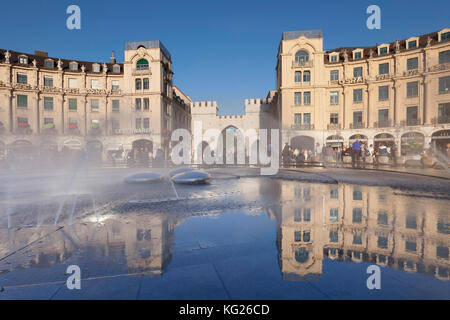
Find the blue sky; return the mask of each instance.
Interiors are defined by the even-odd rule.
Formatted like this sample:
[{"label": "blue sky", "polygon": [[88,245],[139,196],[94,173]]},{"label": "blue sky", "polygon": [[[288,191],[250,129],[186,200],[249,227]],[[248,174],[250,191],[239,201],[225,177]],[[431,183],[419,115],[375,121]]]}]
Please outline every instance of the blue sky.
[{"label": "blue sky", "polygon": [[[417,1],[396,0],[382,1],[371,0],[317,1],[250,1],[246,0],[210,1],[158,1],[146,0],[110,1],[96,0],[84,1],[49,0],[39,1],[2,2],[0,13],[1,28],[0,47],[30,53],[37,49],[48,51],[50,56],[92,61],[108,61],[113,49],[119,61],[123,61],[123,52],[127,41],[149,40],[160,39],[172,54],[174,77],[174,84],[194,100],[218,100],[221,114],[239,114],[243,112],[245,98],[264,98],[269,90],[275,89],[275,72],[277,48],[283,31],[314,29],[322,29],[324,38],[324,48],[329,49],[345,46],[366,46],[410,37],[450,27],[448,1],[441,0]],[[67,30],[66,25],[66,8],[72,3],[80,6],[82,15],[81,30]],[[370,30],[366,28],[366,7],[375,3],[381,7],[381,30]]]}]

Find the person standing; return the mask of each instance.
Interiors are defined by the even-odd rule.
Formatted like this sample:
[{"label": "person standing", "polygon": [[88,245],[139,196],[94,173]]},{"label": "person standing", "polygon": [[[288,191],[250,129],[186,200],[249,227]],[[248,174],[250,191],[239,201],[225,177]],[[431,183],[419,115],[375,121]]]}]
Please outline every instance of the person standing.
[{"label": "person standing", "polygon": [[357,139],[352,145],[352,151],[353,149],[352,156],[353,154],[352,161],[352,167],[355,168],[355,166],[359,167],[360,165],[361,148],[361,144]]}]

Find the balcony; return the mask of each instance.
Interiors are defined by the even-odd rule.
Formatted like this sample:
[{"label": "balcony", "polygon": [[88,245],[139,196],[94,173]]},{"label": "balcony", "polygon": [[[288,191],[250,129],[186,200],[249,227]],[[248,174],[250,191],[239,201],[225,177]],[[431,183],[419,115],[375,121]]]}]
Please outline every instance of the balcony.
[{"label": "balcony", "polygon": [[350,125],[350,129],[361,129],[365,128],[365,123],[361,122],[357,122],[355,123],[351,123]]},{"label": "balcony", "polygon": [[132,71],[132,74],[133,76],[138,75],[151,75],[150,68],[144,69],[137,69],[135,67]]},{"label": "balcony", "polygon": [[341,128],[341,124],[337,124],[333,123],[332,124],[328,124],[327,126],[327,130],[340,130]]},{"label": "balcony", "polygon": [[53,124],[53,126],[46,125],[41,131],[41,134],[47,136],[57,135],[58,133],[58,132]]},{"label": "balcony", "polygon": [[27,125],[28,126],[24,126],[18,125],[20,126],[15,129],[15,133],[19,135],[31,135],[33,132],[33,130]]},{"label": "balcony", "polygon": [[82,134],[81,133],[80,130],[76,127],[69,127],[67,131],[66,132],[67,135],[74,135],[78,136]]},{"label": "balcony", "polygon": [[312,124],[293,124],[295,125],[291,125],[291,129],[294,130],[314,130],[314,125]]},{"label": "balcony", "polygon": [[445,124],[450,123],[450,116],[438,116],[440,117],[436,117],[431,120],[431,123],[434,124]]},{"label": "balcony", "polygon": [[303,67],[313,67],[313,62],[311,61],[293,61],[292,63],[292,67],[294,68]]},{"label": "balcony", "polygon": [[442,63],[444,64],[439,64],[428,68],[428,71],[431,72],[441,71],[450,70],[450,63]]},{"label": "balcony", "polygon": [[393,127],[393,123],[392,120],[382,120],[384,121],[380,121],[374,122],[374,128],[382,128]]},{"label": "balcony", "polygon": [[88,136],[96,137],[101,135],[102,133],[102,132],[101,128],[97,127],[93,127],[95,128],[91,128],[88,133],[90,135]]},{"label": "balcony", "polygon": [[406,120],[402,120],[400,123],[401,126],[416,126],[421,124],[421,123],[420,119],[408,119]]}]

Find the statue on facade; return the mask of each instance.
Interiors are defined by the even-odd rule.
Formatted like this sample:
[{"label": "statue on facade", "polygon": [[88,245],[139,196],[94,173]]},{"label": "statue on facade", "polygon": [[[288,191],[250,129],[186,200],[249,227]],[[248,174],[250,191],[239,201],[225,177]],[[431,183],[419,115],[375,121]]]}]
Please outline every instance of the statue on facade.
[{"label": "statue on facade", "polygon": [[57,69],[60,71],[62,71],[62,62],[60,58],[57,63]]},{"label": "statue on facade", "polygon": [[81,71],[84,73],[86,68],[85,67],[83,64],[81,67]]},{"label": "statue on facade", "polygon": [[428,35],[427,41],[427,45],[425,46],[430,47],[431,45],[432,38],[429,36]]},{"label": "statue on facade", "polygon": [[107,63],[103,63],[103,73],[106,74],[108,70],[108,68],[106,64]]},{"label": "statue on facade", "polygon": [[395,53],[399,53],[400,51],[400,42],[397,40],[396,39],[395,46]]},{"label": "statue on facade", "polygon": [[374,49],[370,49],[369,54],[369,58],[373,58],[374,51],[372,50]]},{"label": "statue on facade", "polygon": [[32,62],[34,68],[38,67],[37,66],[37,62],[35,58]]},{"label": "statue on facade", "polygon": [[11,55],[8,49],[5,53],[5,63],[10,64],[10,59]]},{"label": "statue on facade", "polygon": [[346,49],[344,49],[343,52],[344,62],[348,62],[348,54]]}]

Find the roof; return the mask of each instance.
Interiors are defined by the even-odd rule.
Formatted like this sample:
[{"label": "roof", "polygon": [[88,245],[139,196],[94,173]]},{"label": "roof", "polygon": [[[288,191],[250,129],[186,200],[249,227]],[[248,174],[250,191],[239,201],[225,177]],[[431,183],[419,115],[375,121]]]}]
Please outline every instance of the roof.
[{"label": "roof", "polygon": [[283,32],[282,36],[282,40],[293,40],[299,38],[300,36],[304,36],[307,38],[321,38],[322,36],[322,31],[317,29],[318,30],[305,30],[291,31]]},{"label": "roof", "polygon": [[169,59],[171,62],[171,55],[170,53],[160,40],[146,40],[148,41],[143,41],[127,42],[126,45],[126,50],[136,50],[141,46],[142,46],[148,49],[157,48],[161,49],[161,50],[168,60]]},{"label": "roof", "polygon": [[[25,53],[9,50],[10,55],[11,53],[10,62],[13,65],[18,65],[22,66],[24,65],[19,63],[19,56],[24,55],[28,57],[28,65],[25,66],[30,66],[33,60],[36,60],[36,66],[39,68],[53,70],[57,70],[57,61],[60,59],[62,63],[62,67],[63,71],[78,72],[82,73],[81,66],[85,65],[85,72],[89,73],[92,72],[96,74],[102,73],[100,72],[93,72],[93,64],[100,64],[101,66],[106,63],[108,69],[108,73],[115,74],[119,74],[123,73],[123,65],[120,63],[96,62],[63,59],[52,57],[48,57],[44,55],[38,55]],[[69,62],[77,62],[79,66],[78,70],[74,71],[69,69]],[[50,69],[45,67],[45,60],[47,60],[50,59],[54,61],[54,68]],[[5,55],[6,49],[0,49],[0,62],[5,62]],[[120,73],[113,73],[111,68],[115,65],[121,65]]]}]

